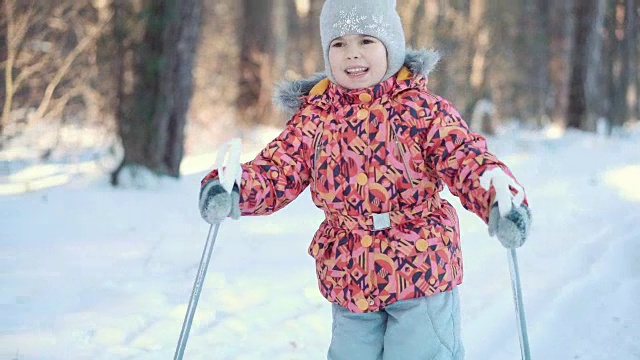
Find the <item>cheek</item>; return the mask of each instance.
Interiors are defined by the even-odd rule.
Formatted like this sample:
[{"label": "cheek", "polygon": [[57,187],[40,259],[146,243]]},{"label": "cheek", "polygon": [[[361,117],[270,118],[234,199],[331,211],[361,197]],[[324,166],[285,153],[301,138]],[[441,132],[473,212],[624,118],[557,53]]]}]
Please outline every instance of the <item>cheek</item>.
[{"label": "cheek", "polygon": [[388,65],[387,60],[387,54],[386,49],[382,48],[383,49],[378,50],[374,56],[375,59],[376,75],[380,75],[381,77],[386,73]]},{"label": "cheek", "polygon": [[382,47],[381,51],[380,49],[380,54],[378,58],[379,60],[380,65],[385,68],[385,72],[388,65],[387,60],[387,52],[385,47]]},{"label": "cheek", "polygon": [[339,57],[337,51],[336,51],[332,48],[330,48],[328,56],[329,60],[329,63],[331,70],[335,70],[333,69],[338,65],[339,61]]}]

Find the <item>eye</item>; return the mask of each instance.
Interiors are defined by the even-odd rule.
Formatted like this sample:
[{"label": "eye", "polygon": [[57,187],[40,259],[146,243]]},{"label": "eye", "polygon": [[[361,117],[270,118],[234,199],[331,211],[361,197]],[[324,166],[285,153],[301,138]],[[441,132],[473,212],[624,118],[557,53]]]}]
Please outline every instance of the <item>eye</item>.
[{"label": "eye", "polygon": [[363,38],[362,40],[362,44],[366,45],[371,44],[377,43],[376,42],[376,40],[372,38]]},{"label": "eye", "polygon": [[336,41],[331,44],[331,47],[339,48],[344,46],[344,42],[340,41]]}]

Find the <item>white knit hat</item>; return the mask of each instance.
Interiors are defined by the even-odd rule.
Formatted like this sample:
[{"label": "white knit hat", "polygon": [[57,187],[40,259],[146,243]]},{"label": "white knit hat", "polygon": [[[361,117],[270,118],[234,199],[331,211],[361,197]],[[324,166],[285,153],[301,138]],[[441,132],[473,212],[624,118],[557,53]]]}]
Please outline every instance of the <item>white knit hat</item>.
[{"label": "white knit hat", "polygon": [[325,64],[326,74],[331,81],[335,82],[329,63],[329,47],[332,40],[345,35],[358,34],[372,36],[380,40],[386,48],[387,54],[387,71],[382,80],[383,81],[394,75],[403,65],[405,58],[405,39],[402,24],[396,9],[396,0],[327,0],[322,8],[320,19],[321,40]]}]

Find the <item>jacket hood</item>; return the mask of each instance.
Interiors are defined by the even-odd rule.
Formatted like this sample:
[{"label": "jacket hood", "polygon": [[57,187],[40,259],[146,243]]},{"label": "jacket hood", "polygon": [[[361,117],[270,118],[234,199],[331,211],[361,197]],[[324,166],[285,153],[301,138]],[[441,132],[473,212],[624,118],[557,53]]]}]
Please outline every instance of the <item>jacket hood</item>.
[{"label": "jacket hood", "polygon": [[[300,106],[304,103],[304,96],[308,95],[312,88],[327,76],[323,73],[317,73],[306,79],[287,81],[283,81],[277,85],[274,94],[273,101],[275,105],[286,113],[291,114],[298,110]],[[435,67],[440,58],[440,54],[437,51],[424,49],[422,50],[408,50],[405,57],[404,66],[414,75],[428,76]]]}]

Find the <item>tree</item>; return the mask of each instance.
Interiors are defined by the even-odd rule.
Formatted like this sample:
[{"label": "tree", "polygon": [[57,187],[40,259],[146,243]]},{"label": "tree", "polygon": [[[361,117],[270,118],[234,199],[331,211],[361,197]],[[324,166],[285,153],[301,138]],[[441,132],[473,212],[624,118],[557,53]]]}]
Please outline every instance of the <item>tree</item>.
[{"label": "tree", "polygon": [[320,44],[319,17],[323,2],[319,1],[310,1],[290,0],[290,9],[294,9],[295,11],[290,10],[289,21],[289,35],[291,40],[285,56],[290,60],[288,70],[293,70],[297,76],[303,77],[320,71],[324,71],[323,60]]},{"label": "tree", "polygon": [[635,58],[636,36],[636,12],[635,0],[618,0],[613,3],[609,10],[608,33],[608,58],[609,100],[608,117],[613,127],[619,127],[628,121],[633,110],[633,105],[629,103],[628,98],[634,84],[638,69],[631,65]]},{"label": "tree", "polygon": [[549,25],[548,17],[551,0],[538,0],[534,2],[524,1],[524,9],[521,21],[525,24],[525,32],[524,36],[525,40],[526,48],[528,54],[526,64],[527,70],[527,78],[521,87],[523,95],[528,99],[528,116],[534,119],[537,124],[543,124],[543,119],[548,117],[549,110],[548,101],[550,97],[548,95],[549,81],[549,51],[547,34],[545,31]]},{"label": "tree", "polygon": [[239,88],[238,96],[236,100],[236,108],[239,122],[245,125],[252,124],[269,123],[271,118],[271,105],[273,76],[272,69],[274,65],[272,25],[272,18],[273,0],[242,0],[242,9],[244,25],[241,29],[240,67],[238,84]]},{"label": "tree", "polygon": [[567,120],[567,126],[583,130],[595,130],[597,117],[602,111],[602,99],[600,95],[599,78],[601,61],[602,45],[602,40],[600,36],[600,31],[603,25],[605,4],[603,0],[580,0],[574,4],[574,13],[576,24],[573,46],[573,66],[571,74]]},{"label": "tree", "polygon": [[491,24],[486,18],[487,8],[487,4],[486,0],[478,0],[470,2],[469,15],[469,25],[467,28],[469,32],[469,36],[472,40],[469,44],[470,48],[469,52],[470,60],[470,80],[472,101],[474,104],[479,100],[485,97],[489,96],[487,86],[488,57],[491,46],[492,31]]},{"label": "tree", "polygon": [[[122,169],[129,167],[144,167],[157,174],[178,177],[180,164],[183,156],[184,134],[187,113],[192,94],[192,70],[199,31],[202,0],[145,0],[140,11],[135,11],[127,0],[116,0],[113,4],[116,22],[114,32],[119,54],[115,72],[118,80],[117,91],[117,114],[118,130],[124,150],[124,156],[119,166],[112,174],[111,183],[117,186]],[[142,17],[141,34],[138,38],[131,34],[131,23],[137,17]]]},{"label": "tree", "polygon": [[573,50],[574,19],[572,13],[574,0],[566,0],[564,1],[550,1],[550,23],[547,29],[547,33],[549,38],[549,67],[551,109],[550,113],[552,121],[557,124],[565,125],[568,108],[571,68],[571,57]]},{"label": "tree", "polygon": [[[91,4],[69,0],[62,0],[53,2],[37,0],[6,0],[0,3],[0,39],[7,41],[0,41],[0,57],[3,70],[0,75],[2,95],[0,134],[4,140],[18,135],[18,128],[30,125],[37,125],[41,120],[54,121],[61,121],[70,104],[74,104],[74,118],[96,118],[105,97],[97,88],[98,68],[96,59],[98,39],[104,34],[106,26],[110,20],[111,14],[102,3]],[[9,125],[13,125],[11,131],[5,131]]]}]

